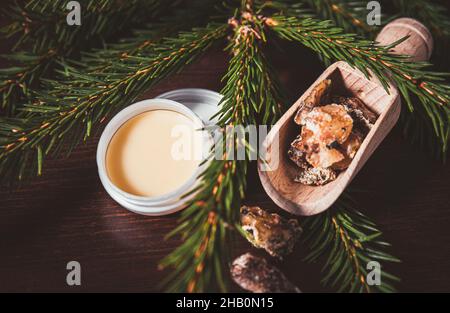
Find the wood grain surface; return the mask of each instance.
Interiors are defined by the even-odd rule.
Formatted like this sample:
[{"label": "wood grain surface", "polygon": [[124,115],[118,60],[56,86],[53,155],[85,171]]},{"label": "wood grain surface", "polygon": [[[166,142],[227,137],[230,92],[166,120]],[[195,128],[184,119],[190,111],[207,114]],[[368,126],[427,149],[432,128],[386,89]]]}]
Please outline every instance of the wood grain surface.
[{"label": "wood grain surface", "polygon": [[[68,158],[48,161],[43,176],[15,191],[1,189],[0,194],[0,292],[158,292],[157,284],[166,273],[157,269],[158,261],[180,243],[176,240],[164,241],[163,237],[175,226],[178,215],[163,217],[145,217],[128,212],[115,203],[104,191],[99,181],[95,160],[97,137],[90,140]],[[388,268],[403,279],[398,290],[414,292],[450,291],[450,204],[449,167],[434,161],[402,140],[401,129],[397,126],[387,137],[349,187],[358,190],[357,197],[363,211],[374,219],[384,232],[385,239],[393,244],[391,252],[404,262]],[[269,54],[291,98],[298,99],[325,68],[313,54],[287,44],[283,50],[271,50]],[[227,55],[218,47],[176,76],[164,82],[142,97],[149,98],[163,92],[179,88],[196,87],[221,90],[220,80],[226,68]],[[301,263],[303,252],[300,244],[294,253],[279,265],[289,278],[305,292],[328,291],[320,286],[320,266]],[[248,203],[276,209],[275,205],[264,192],[259,181],[255,164],[249,176]],[[82,268],[82,285],[78,287],[66,286],[66,263],[72,260],[80,261]],[[244,240],[239,239],[236,253],[253,250]]]}]

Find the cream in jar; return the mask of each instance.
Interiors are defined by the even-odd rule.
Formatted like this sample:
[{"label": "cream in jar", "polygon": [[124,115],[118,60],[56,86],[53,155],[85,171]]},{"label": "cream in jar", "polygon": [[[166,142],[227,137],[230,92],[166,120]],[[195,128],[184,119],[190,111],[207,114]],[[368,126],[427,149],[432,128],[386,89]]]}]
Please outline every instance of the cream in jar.
[{"label": "cream in jar", "polygon": [[183,114],[172,110],[157,109],[141,113],[126,121],[115,133],[109,143],[106,154],[106,169],[108,177],[114,185],[123,191],[136,196],[149,197],[157,197],[165,195],[182,187],[196,172],[202,160],[201,156],[197,152],[202,150],[202,132],[198,131],[199,125],[190,118]]}]

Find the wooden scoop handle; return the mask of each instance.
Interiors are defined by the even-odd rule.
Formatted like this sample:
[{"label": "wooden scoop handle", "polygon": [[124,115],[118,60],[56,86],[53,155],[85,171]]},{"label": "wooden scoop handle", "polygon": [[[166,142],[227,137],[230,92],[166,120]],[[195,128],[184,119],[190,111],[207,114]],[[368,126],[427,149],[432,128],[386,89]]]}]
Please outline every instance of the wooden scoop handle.
[{"label": "wooden scoop handle", "polygon": [[389,45],[407,36],[410,37],[392,49],[393,54],[409,55],[411,61],[428,61],[432,54],[434,44],[432,36],[429,30],[421,23],[415,19],[407,18],[399,18],[386,25],[377,36],[376,41],[383,45]]}]

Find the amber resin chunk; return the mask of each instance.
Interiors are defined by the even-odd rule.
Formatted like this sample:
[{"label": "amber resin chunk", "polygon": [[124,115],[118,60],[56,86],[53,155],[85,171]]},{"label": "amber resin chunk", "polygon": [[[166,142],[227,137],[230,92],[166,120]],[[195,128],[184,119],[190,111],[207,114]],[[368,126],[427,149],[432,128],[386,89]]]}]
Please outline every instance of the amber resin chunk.
[{"label": "amber resin chunk", "polygon": [[352,97],[348,98],[344,97],[336,97],[332,99],[337,103],[343,105],[353,119],[355,126],[365,133],[367,133],[375,123],[377,119],[377,115],[364,105],[360,99]]},{"label": "amber resin chunk", "polygon": [[315,168],[327,168],[345,159],[345,157],[339,150],[335,149],[331,149],[325,146],[321,146],[317,152],[306,155],[306,159],[310,165]]},{"label": "amber resin chunk", "polygon": [[300,168],[305,169],[307,169],[309,166],[304,157],[304,153],[296,148],[291,146],[288,151],[288,155],[291,160]]},{"label": "amber resin chunk", "polygon": [[318,186],[323,185],[332,181],[336,179],[337,176],[335,171],[333,169],[325,168],[315,168],[311,167],[302,171],[294,180],[297,182],[307,185],[314,185]]},{"label": "amber resin chunk", "polygon": [[353,120],[343,106],[335,104],[331,104],[323,106],[317,107],[312,110],[305,117],[302,122],[303,128],[305,128],[312,132],[315,140],[320,144],[329,145],[336,141],[341,144],[347,140],[353,128]]},{"label": "amber resin chunk", "polygon": [[336,104],[331,104],[313,108],[309,113],[304,115],[301,121],[303,127],[300,135],[292,144],[293,148],[303,153],[306,161],[313,167],[325,169],[345,159],[345,155],[333,146],[344,143],[350,135],[353,127],[353,120],[347,112],[344,107]]},{"label": "amber resin chunk", "polygon": [[292,252],[296,242],[302,231],[296,219],[287,219],[275,213],[270,213],[256,206],[243,206],[240,211],[241,215],[241,228],[245,231],[246,237],[255,247],[265,249],[270,255],[281,259],[284,256]]},{"label": "amber resin chunk", "polygon": [[294,118],[294,120],[297,124],[301,124],[301,120],[303,119],[303,115],[309,113],[311,109],[323,102],[327,102],[329,95],[329,91],[331,84],[331,80],[324,80],[317,85],[311,92],[309,96],[307,97]]},{"label": "amber resin chunk", "polygon": [[359,133],[357,132],[353,132],[345,143],[340,146],[340,150],[344,155],[345,156],[343,160],[337,163],[333,164],[333,169],[338,170],[343,170],[347,168],[350,164],[352,160],[355,156],[358,150],[361,145],[363,140],[363,136]]},{"label": "amber resin chunk", "polygon": [[303,127],[301,132],[299,136],[291,143],[292,148],[296,150],[301,152],[304,156],[310,153],[317,152],[319,148],[319,143],[315,140],[314,135],[314,133],[308,129],[304,127]]},{"label": "amber resin chunk", "polygon": [[247,253],[240,256],[234,260],[230,268],[231,276],[237,285],[246,290],[255,293],[299,293],[300,289],[291,283],[281,271],[276,267],[270,264],[263,258],[255,256],[250,253]]},{"label": "amber resin chunk", "polygon": [[345,170],[351,163],[368,132],[377,119],[377,115],[367,108],[359,99],[352,97],[333,97],[330,104],[329,92],[331,84],[331,80],[325,80],[317,85],[306,99],[295,116],[295,122],[301,126],[299,136],[292,142],[288,152],[289,157],[302,171],[295,177],[295,181],[309,185],[323,185],[336,179],[339,172]]}]

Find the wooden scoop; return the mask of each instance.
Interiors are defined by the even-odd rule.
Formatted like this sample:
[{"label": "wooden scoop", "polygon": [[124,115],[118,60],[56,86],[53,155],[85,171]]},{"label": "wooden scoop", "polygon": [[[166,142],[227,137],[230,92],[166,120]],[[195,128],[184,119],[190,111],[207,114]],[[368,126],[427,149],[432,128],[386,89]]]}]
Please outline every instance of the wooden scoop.
[{"label": "wooden scoop", "polygon": [[[337,62],[330,66],[325,71],[301,97],[281,118],[273,127],[266,138],[264,144],[267,150],[264,161],[258,160],[258,171],[264,189],[276,204],[292,214],[308,216],[317,214],[324,211],[334,203],[360,170],[382,141],[395,125],[400,115],[401,107],[399,92],[395,86],[391,86],[389,95],[374,74],[370,80],[363,73],[353,68],[345,62]],[[322,186],[308,186],[294,181],[295,176],[301,171],[289,158],[287,152],[291,143],[299,133],[301,127],[293,122],[299,107],[317,85],[325,79],[332,79],[331,95],[339,95],[357,97],[374,112],[378,114],[378,119],[364,140],[348,168],[339,174],[336,180]],[[377,37],[377,41],[382,45],[388,45],[406,36],[411,36],[393,49],[394,53],[409,55],[413,61],[424,61],[430,58],[433,45],[433,40],[427,28],[417,21],[409,18],[402,18],[394,21],[385,26]]]}]

